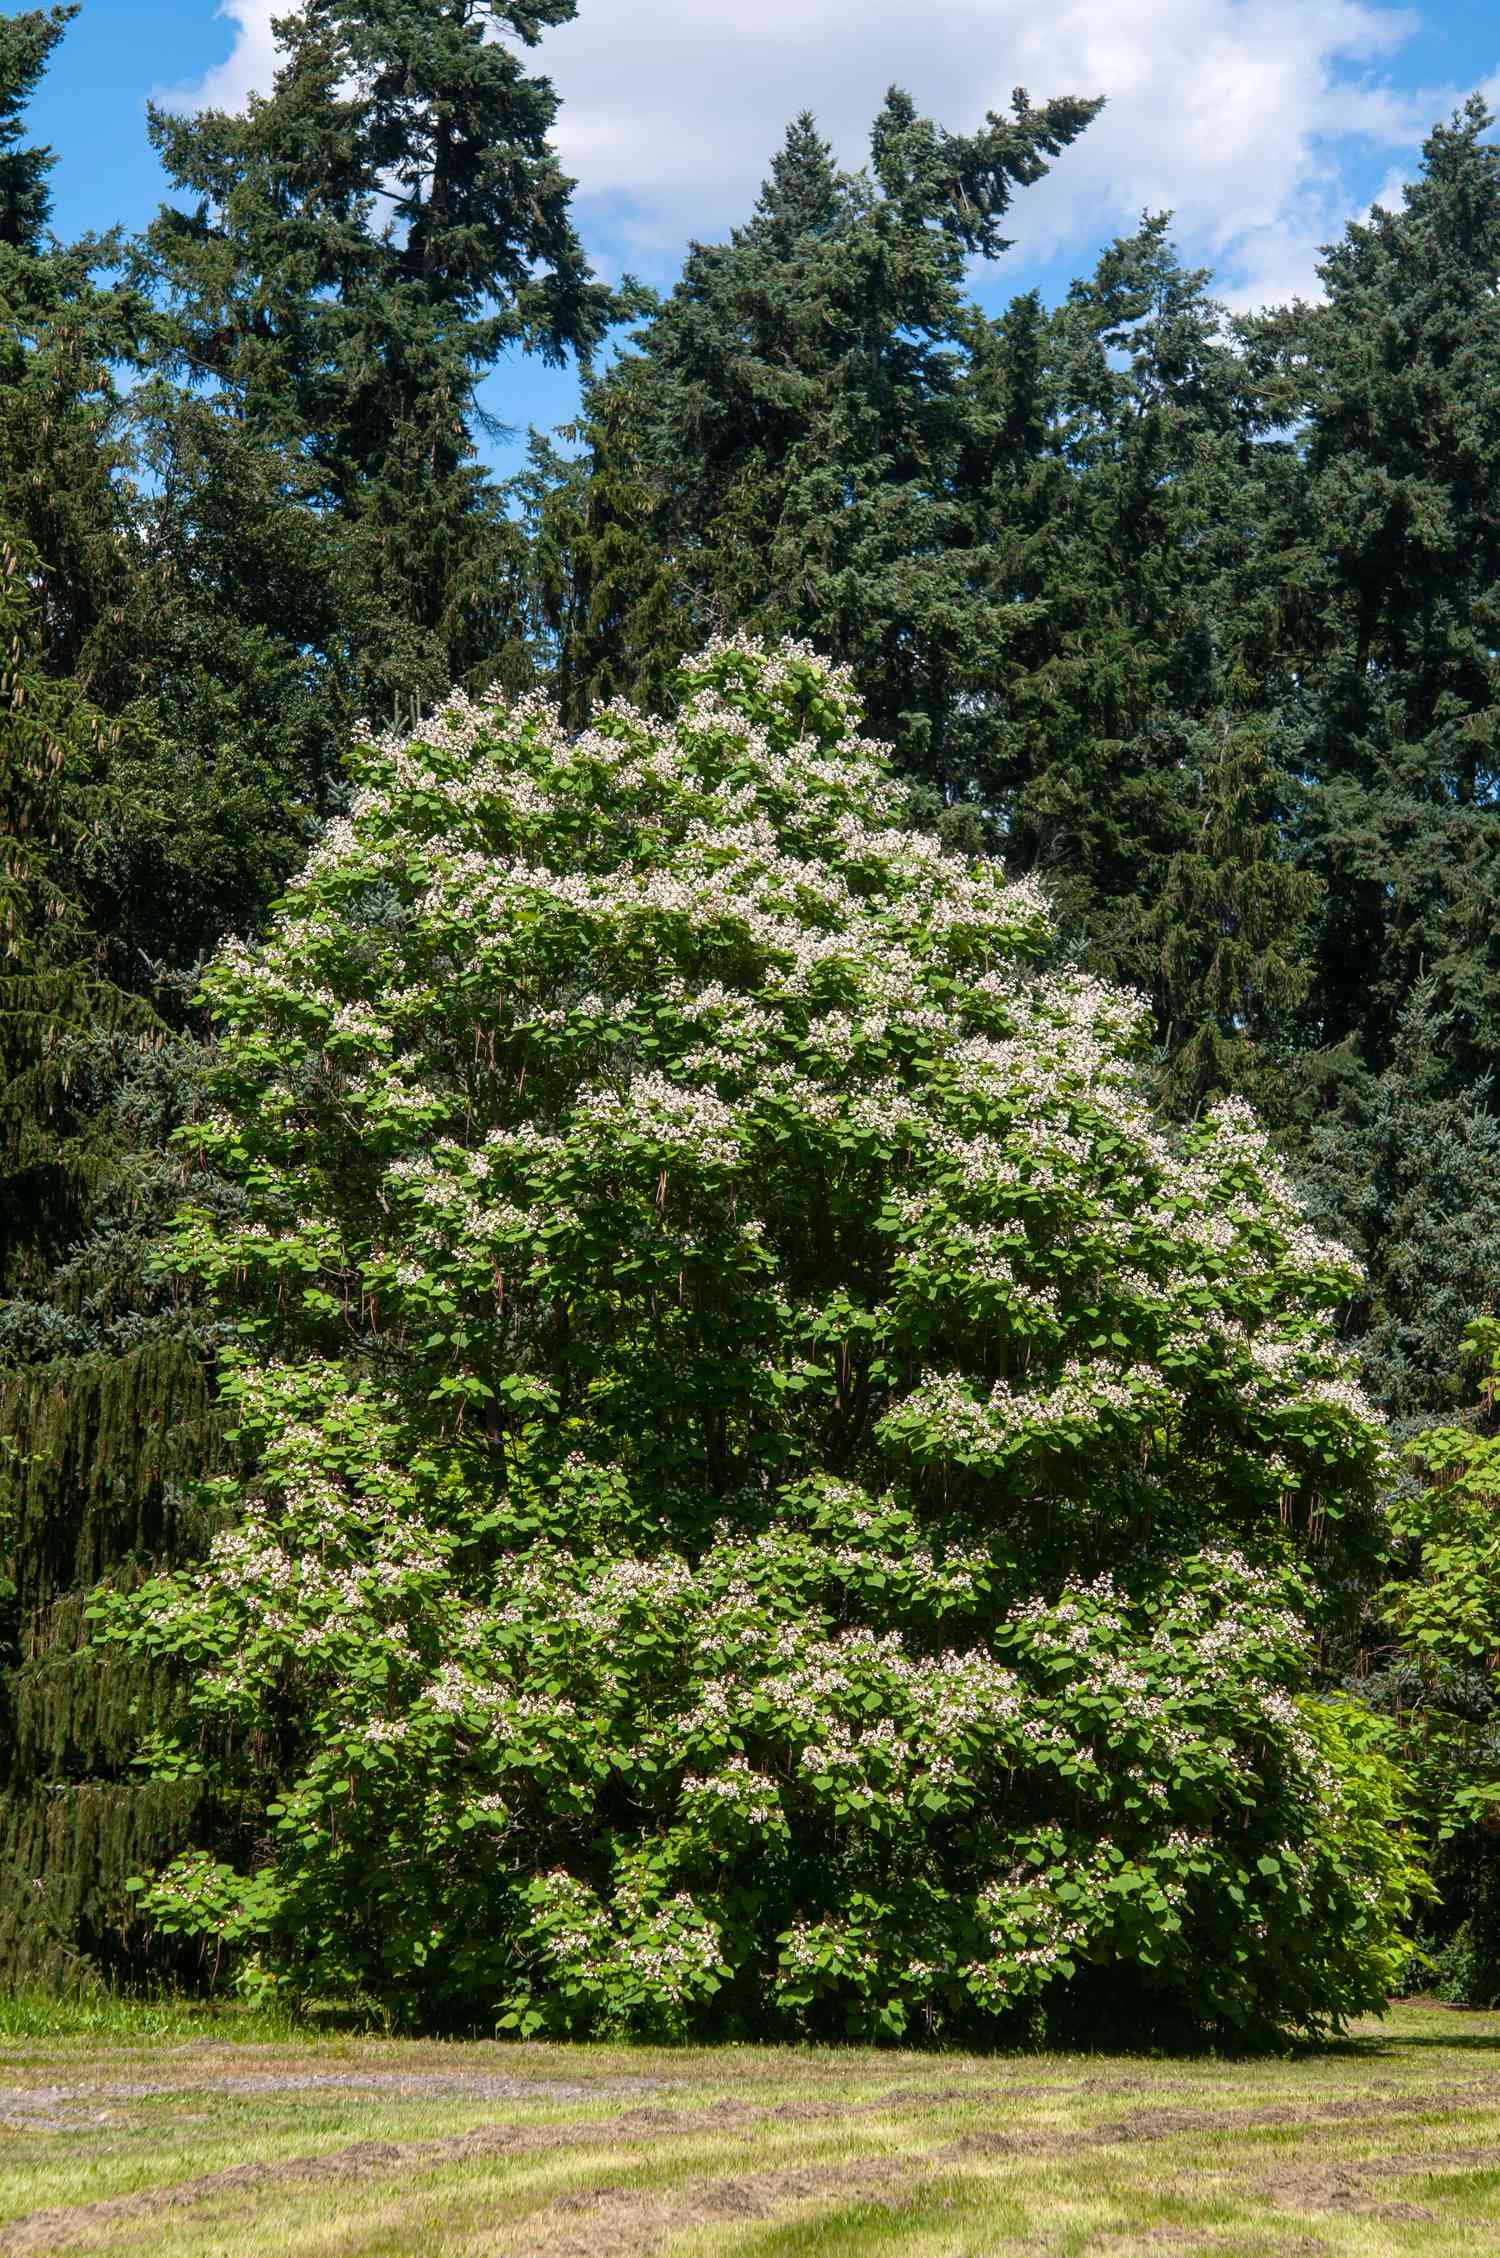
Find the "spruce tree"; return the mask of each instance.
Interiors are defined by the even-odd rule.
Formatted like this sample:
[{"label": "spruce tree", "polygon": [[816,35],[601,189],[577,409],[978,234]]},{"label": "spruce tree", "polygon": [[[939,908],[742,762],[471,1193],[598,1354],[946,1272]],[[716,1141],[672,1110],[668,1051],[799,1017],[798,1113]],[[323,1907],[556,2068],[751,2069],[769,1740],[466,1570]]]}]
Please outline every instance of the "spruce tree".
[{"label": "spruce tree", "polygon": [[[244,708],[252,617],[217,616],[204,508],[182,512],[181,453],[148,452],[173,418],[157,412],[159,387],[125,385],[150,340],[143,302],[110,271],[122,248],[112,235],[61,246],[47,233],[49,152],[26,144],[23,108],[73,10],[0,22],[0,518],[0,806],[0,1682],[0,1977],[76,1984],[128,1966],[140,1933],[121,1883],[132,1869],[173,1842],[194,1796],[141,1787],[128,1770],[129,1713],[156,1704],[154,1674],[102,1666],[84,1647],[84,1596],[101,1575],[120,1581],[191,1546],[190,1486],[213,1448],[202,1339],[180,1296],[153,1274],[154,1243],[183,1186],[169,1135],[195,1101],[201,1050],[187,1002],[192,965],[230,921],[253,922],[303,850],[307,796],[281,767],[274,728],[254,747],[255,793],[233,728]],[[277,588],[235,483],[219,479],[212,496],[265,616]],[[188,621],[228,690],[213,720],[181,653]],[[176,514],[186,529],[175,551],[159,537]]]},{"label": "spruce tree", "polygon": [[121,241],[113,231],[64,246],[50,235],[52,150],[28,142],[24,113],[53,52],[79,9],[71,5],[0,18],[0,525],[35,552],[46,573],[39,619],[42,663],[52,675],[75,674],[90,694],[110,704],[122,681],[112,659],[136,645],[150,616],[137,545],[131,539],[128,410],[121,372],[137,362],[145,312],[135,293],[109,271],[122,256]]},{"label": "spruce tree", "polygon": [[[152,1231],[180,1193],[180,1172],[165,1157],[162,1138],[183,1095],[182,1048],[147,1003],[109,977],[109,951],[84,917],[75,882],[84,842],[71,813],[72,770],[88,765],[109,724],[68,685],[43,671],[35,558],[10,541],[0,549],[0,1298],[0,1979],[76,1984],[127,1964],[139,1932],[122,1885],[137,1863],[179,1841],[196,1797],[139,1783],[129,1773],[132,1710],[159,1708],[157,1673],[107,1665],[87,1650],[82,1595],[102,1574],[127,1583],[143,1564],[179,1555],[185,1534],[173,1482],[203,1460],[210,1426],[201,1346],[146,1270]],[[97,792],[88,802],[91,821],[109,822]]]},{"label": "spruce tree", "polygon": [[50,54],[78,9],[75,5],[21,11],[0,20],[0,244],[17,253],[34,256],[42,253],[51,207],[49,176],[55,160],[51,149],[25,144],[24,110],[43,76]]}]

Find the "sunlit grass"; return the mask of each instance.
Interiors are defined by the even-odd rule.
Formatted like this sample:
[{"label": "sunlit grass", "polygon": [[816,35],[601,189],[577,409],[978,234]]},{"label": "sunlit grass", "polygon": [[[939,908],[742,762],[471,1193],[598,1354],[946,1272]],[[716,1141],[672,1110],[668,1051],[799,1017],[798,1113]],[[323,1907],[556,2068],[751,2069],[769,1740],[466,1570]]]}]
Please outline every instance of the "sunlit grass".
[{"label": "sunlit grass", "polygon": [[1406,2006],[1333,2048],[1245,2060],[1046,2054],[990,2058],[811,2048],[641,2048],[404,2041],[301,2027],[292,2038],[271,2016],[178,2004],[0,2002],[0,2258],[76,2249],[139,2258],[233,2258],[260,2250],[294,2258],[924,2258],[1172,2258],[1179,2252],[1217,2258],[1463,2258],[1500,2245],[1500,2017]]}]

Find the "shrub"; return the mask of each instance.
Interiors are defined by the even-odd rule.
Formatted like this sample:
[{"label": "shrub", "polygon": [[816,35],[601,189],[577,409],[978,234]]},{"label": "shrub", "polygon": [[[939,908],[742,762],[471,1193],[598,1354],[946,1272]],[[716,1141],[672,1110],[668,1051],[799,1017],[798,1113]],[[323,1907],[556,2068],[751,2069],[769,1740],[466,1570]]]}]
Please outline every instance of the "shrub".
[{"label": "shrub", "polygon": [[1500,1435],[1494,1418],[1500,1383],[1500,1323],[1491,1317],[1471,1324],[1465,1345],[1487,1361],[1480,1402],[1463,1423],[1433,1424],[1405,1445],[1406,1476],[1390,1501],[1395,1573],[1381,1595],[1376,1618],[1388,1641],[1360,1691],[1391,1714],[1414,1789],[1414,1807],[1433,1860],[1439,1900],[1427,1917],[1430,1972],[1440,1995],[1483,2006],[1500,1998],[1500,1620]]},{"label": "shrub", "polygon": [[1138,1001],[1045,964],[1048,922],[1038,893],[917,833],[845,678],[805,652],[719,644],[692,665],[672,724],[614,705],[570,738],[542,706],[448,705],[415,739],[365,744],[351,816],[331,829],[261,946],[226,950],[210,978],[223,1052],[203,1157],[243,1190],[243,1215],[188,1214],[182,1255],[240,1327],[225,1376],[244,1459],[209,1566],[103,1605],[105,1631],[190,1672],[203,1742],[148,1750],[163,1773],[207,1763],[265,1810],[264,1851],[245,1872],[188,1857],[148,1885],[152,1917],[234,1948],[255,1984],[372,1995],[409,2017],[521,2028],[999,2034],[1044,2005],[1246,2030],[1318,2027],[1382,1999],[1412,1876],[1379,1726],[1309,1694],[1310,1563],[1369,1523],[1384,1444],[1331,1339],[1347,1259],[1307,1230],[1246,1109],[1225,1104],[1173,1142],[1140,1097]]}]

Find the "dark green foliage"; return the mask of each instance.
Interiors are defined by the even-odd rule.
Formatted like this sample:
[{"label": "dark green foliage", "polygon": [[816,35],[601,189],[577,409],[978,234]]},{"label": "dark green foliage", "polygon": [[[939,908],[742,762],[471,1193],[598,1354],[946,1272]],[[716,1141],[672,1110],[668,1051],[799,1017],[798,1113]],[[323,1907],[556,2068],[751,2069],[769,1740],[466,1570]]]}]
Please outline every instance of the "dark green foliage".
[{"label": "dark green foliage", "polygon": [[152,135],[172,183],[198,202],[165,210],[150,232],[146,267],[173,309],[172,372],[195,383],[256,444],[291,451],[309,476],[310,500],[339,525],[332,580],[362,702],[378,710],[434,696],[455,678],[484,673],[515,638],[506,592],[516,536],[475,458],[476,385],[508,349],[553,358],[592,345],[608,301],[590,278],[567,212],[570,187],[546,141],[557,105],[549,81],[527,71],[522,50],[573,13],[572,0],[314,0],[281,23],[285,57],[271,95],[241,114],[152,115]]},{"label": "dark green foliage", "polygon": [[48,672],[76,674],[87,691],[108,698],[107,654],[139,629],[143,615],[132,594],[141,580],[129,537],[127,437],[119,372],[137,359],[145,313],[134,293],[103,278],[121,250],[114,233],[63,247],[47,234],[53,152],[25,145],[22,113],[57,42],[79,9],[70,6],[0,18],[0,524],[33,549],[47,573],[41,617],[42,652]]},{"label": "dark green foliage", "polygon": [[52,684],[41,670],[36,604],[27,579],[35,561],[10,542],[0,548],[0,729],[4,757],[0,764],[0,1291],[15,1280],[29,1243],[53,1260],[66,1240],[71,1203],[98,1169],[94,1123],[79,1086],[80,1048],[94,1040],[128,1041],[150,1030],[151,1015],[107,977],[98,940],[88,931],[63,876],[75,840],[67,809],[69,770],[84,760],[106,725],[67,685]]},{"label": "dark green foliage", "polygon": [[1313,784],[1301,822],[1300,851],[1325,887],[1308,1034],[1316,1045],[1351,1043],[1362,1066],[1377,1074],[1394,1057],[1404,1005],[1421,977],[1434,978],[1461,1073],[1489,1072],[1500,1041],[1500,827],[1496,821],[1496,702],[1500,607],[1500,157],[1487,137],[1493,121],[1477,97],[1425,143],[1422,173],[1396,213],[1378,209],[1329,251],[1321,269],[1327,304],[1296,307],[1250,329],[1282,387],[1282,413],[1305,419],[1304,476],[1285,498],[1278,564],[1285,628],[1299,670],[1291,753]]},{"label": "dark green foliage", "polygon": [[[202,1346],[175,1323],[170,1297],[142,1276],[153,1232],[180,1192],[181,1170],[165,1164],[160,1135],[172,1112],[172,1054],[158,1013],[114,981],[70,883],[82,848],[76,766],[94,772],[110,732],[73,690],[41,672],[37,613],[23,552],[10,545],[0,555],[0,626],[7,668],[0,684],[0,1703],[0,1976],[72,1984],[119,1960],[139,1934],[120,1886],[144,1848],[171,1849],[187,1820],[184,1799],[129,1778],[125,1736],[132,1703],[151,1687],[151,1673],[117,1669],[82,1651],[80,1586],[183,1551],[175,1484],[202,1462],[210,1431]],[[108,821],[113,802],[95,790],[92,812]]]},{"label": "dark green foliage", "polygon": [[48,177],[56,160],[50,149],[25,146],[23,113],[45,70],[50,53],[79,8],[75,5],[21,11],[0,19],[0,245],[27,255],[40,252],[51,207]]},{"label": "dark green foliage", "polygon": [[510,496],[526,535],[520,608],[531,649],[566,719],[581,725],[593,700],[629,694],[657,711],[668,702],[677,659],[688,635],[689,600],[670,562],[658,549],[652,525],[642,421],[644,402],[637,364],[626,363],[603,381],[585,381],[582,418],[561,434],[571,445],[586,444],[586,452],[568,455],[533,433],[527,469],[510,482]]},{"label": "dark green foliage", "polygon": [[186,1533],[179,1527],[177,1491],[202,1445],[208,1407],[202,1358],[180,1339],[167,1337],[111,1357],[57,1361],[8,1373],[0,1384],[7,1448],[0,1480],[0,1504],[12,1547],[12,1606],[19,1615],[36,1614],[76,1587],[93,1585],[119,1560],[161,1557],[177,1550]]},{"label": "dark green foliage", "polygon": [[[163,1672],[102,1655],[89,1643],[84,1591],[73,1590],[25,1615],[23,1635],[0,1692],[0,1984],[43,1984],[59,1990],[91,1989],[103,1979],[129,1979],[142,1973],[147,1939],[123,1884],[143,1860],[170,1856],[207,1823],[199,1784],[143,1780],[131,1759],[139,1731],[175,1715],[176,1700]],[[75,1530],[95,1556],[110,1555],[124,1533],[103,1514]],[[135,1394],[149,1405],[146,1450],[164,1455],[158,1405],[136,1374]],[[137,1579],[135,1570],[116,1564],[110,1581],[125,1589]],[[80,1440],[78,1425],[59,1417],[58,1428],[72,1447]],[[130,1388],[118,1380],[102,1402],[114,1409]],[[0,1417],[15,1409],[18,1390],[0,1393]],[[197,1399],[189,1408],[202,1416],[202,1378],[195,1372]],[[151,1965],[165,1973],[158,1951]]]},{"label": "dark green foliage", "polygon": [[1372,1277],[1356,1319],[1373,1387],[1406,1424],[1450,1407],[1458,1345],[1468,1319],[1493,1308],[1500,1283],[1500,1132],[1491,1095],[1500,1058],[1500,768],[1496,748],[1497,649],[1500,645],[1500,170],[1488,113],[1477,98],[1427,139],[1421,173],[1398,208],[1351,226],[1323,261],[1326,304],[1295,307],[1245,327],[1249,357],[1275,414],[1299,425],[1297,474],[1269,490],[1283,757],[1302,779],[1288,831],[1300,865],[1320,881],[1307,995],[1300,1014],[1296,1104],[1285,1125],[1327,1220],[1365,1253]]},{"label": "dark green foliage", "polygon": [[122,724],[107,774],[121,817],[94,831],[79,870],[94,916],[139,979],[144,962],[186,971],[208,955],[225,929],[251,929],[299,865],[319,822],[337,805],[342,763],[357,716],[349,641],[338,615],[337,534],[315,507],[311,483],[292,450],[261,443],[216,405],[177,392],[159,378],[141,388],[133,407],[145,479],[135,507],[154,608],[148,631],[135,644],[130,678],[120,685]]},{"label": "dark green foliage", "polygon": [[962,294],[967,259],[1004,248],[998,226],[1016,188],[1036,180],[1094,116],[1098,103],[1064,98],[1033,110],[1023,92],[972,136],[953,136],[917,116],[907,95],[893,89],[872,130],[869,170],[842,174],[808,116],[794,122],[749,221],[723,245],[692,247],[680,283],[637,336],[638,349],[589,392],[583,431],[602,492],[573,507],[571,538],[580,554],[565,577],[580,599],[554,615],[574,638],[563,664],[574,709],[621,686],[659,700],[673,661],[711,632],[737,625],[770,635],[807,634],[857,668],[875,727],[899,739],[913,767],[940,777],[968,646],[994,647],[996,627],[970,520],[951,490],[964,419],[960,380],[972,318]]},{"label": "dark green foliage", "polygon": [[1278,1111],[1278,1071],[1307,978],[1308,926],[1318,888],[1293,868],[1285,828],[1296,798],[1278,738],[1279,677],[1264,655],[1264,513],[1293,466],[1265,437],[1263,413],[1201,273],[1181,267],[1159,218],[1112,246],[1051,318],[1023,298],[996,327],[970,373],[976,426],[997,436],[971,466],[976,509],[1010,609],[1011,635],[999,671],[973,685],[967,785],[1002,810],[1006,858],[1043,876],[1086,961],[1151,997],[1171,1101],[1190,1107],[1217,1090],[1237,1089]]},{"label": "dark green foliage", "polygon": [[1376,1079],[1348,1071],[1347,1057],[1329,1062],[1329,1112],[1310,1136],[1303,1176],[1318,1223],[1358,1251],[1367,1266],[1369,1282],[1350,1315],[1373,1392],[1396,1420],[1409,1426],[1455,1405],[1464,1335],[1475,1316],[1493,1313],[1500,1296],[1500,1121],[1491,1109],[1489,1085],[1467,1083],[1452,1058],[1454,1013],[1438,1008],[1438,982],[1428,979],[1417,989],[1399,1020],[1392,1059]]}]

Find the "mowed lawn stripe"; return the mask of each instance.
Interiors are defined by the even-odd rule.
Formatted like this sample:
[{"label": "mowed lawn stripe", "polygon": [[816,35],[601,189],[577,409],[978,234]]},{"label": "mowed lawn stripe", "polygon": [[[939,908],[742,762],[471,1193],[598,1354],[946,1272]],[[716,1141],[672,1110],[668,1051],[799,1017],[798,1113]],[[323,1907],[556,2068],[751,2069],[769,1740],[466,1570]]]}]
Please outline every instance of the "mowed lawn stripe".
[{"label": "mowed lawn stripe", "polygon": [[94,2251],[166,2258],[234,2258],[259,2250],[299,2258],[850,2258],[1034,2258],[1168,2258],[1176,2250],[1216,2258],[1458,2258],[1500,2243],[1500,2018],[1411,2006],[1325,2050],[1241,2060],[1045,2055],[991,2059],[828,2049],[565,2047],[360,2040],[224,2043],[146,2045],[62,2039],[0,2045],[0,2258]]}]

